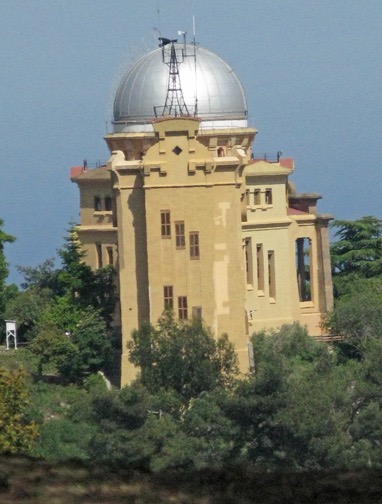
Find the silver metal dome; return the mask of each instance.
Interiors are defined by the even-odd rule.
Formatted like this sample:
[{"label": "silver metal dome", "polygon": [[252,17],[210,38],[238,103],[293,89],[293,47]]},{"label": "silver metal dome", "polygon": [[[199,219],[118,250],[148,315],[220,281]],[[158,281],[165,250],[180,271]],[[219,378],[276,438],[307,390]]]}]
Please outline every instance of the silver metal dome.
[{"label": "silver metal dome", "polygon": [[[184,100],[190,115],[195,115],[202,120],[202,126],[210,128],[231,127],[247,127],[247,109],[245,95],[241,84],[231,67],[215,54],[198,46],[179,44],[175,44],[179,65],[179,76]],[[158,48],[143,56],[124,76],[117,90],[114,103],[114,131],[139,131],[150,128],[151,121],[156,117],[156,111],[163,109],[168,89],[169,73],[169,67],[163,62],[162,49]],[[188,57],[182,58],[182,51],[186,53]],[[192,57],[195,51],[196,57]]]}]

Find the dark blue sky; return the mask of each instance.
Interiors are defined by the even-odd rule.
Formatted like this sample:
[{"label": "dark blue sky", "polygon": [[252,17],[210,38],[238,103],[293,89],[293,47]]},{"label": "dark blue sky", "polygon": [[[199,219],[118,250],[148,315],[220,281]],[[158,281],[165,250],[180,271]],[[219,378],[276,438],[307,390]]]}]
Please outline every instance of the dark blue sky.
[{"label": "dark blue sky", "polygon": [[55,256],[69,222],[78,220],[78,188],[69,181],[69,167],[83,163],[83,159],[107,161],[108,153],[103,137],[111,112],[114,91],[126,68],[146,51],[156,47],[157,29],[165,36],[176,37],[178,30],[187,31],[191,38],[193,13],[196,21],[196,38],[200,44],[225,59],[234,69],[246,91],[251,125],[259,130],[254,147],[257,154],[282,152],[295,158],[295,172],[292,179],[300,192],[317,192],[323,195],[319,210],[342,219],[354,219],[364,215],[381,216],[382,102],[382,0],[208,0],[143,0],[0,0],[0,109],[1,113],[0,130],[1,177],[0,182],[0,216],[5,222],[5,231],[16,236],[18,241],[5,249],[11,268],[10,281],[19,281],[14,265],[37,265],[47,258]]}]

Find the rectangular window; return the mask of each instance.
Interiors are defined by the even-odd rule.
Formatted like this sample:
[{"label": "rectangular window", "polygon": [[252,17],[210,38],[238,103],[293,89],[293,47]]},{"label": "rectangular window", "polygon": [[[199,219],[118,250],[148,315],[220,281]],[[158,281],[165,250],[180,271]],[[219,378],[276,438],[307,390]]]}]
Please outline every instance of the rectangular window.
[{"label": "rectangular window", "polygon": [[111,246],[107,246],[109,247],[106,247],[108,259],[108,263],[109,265],[113,265],[114,264],[113,249]]},{"label": "rectangular window", "polygon": [[165,286],[164,287],[164,309],[173,309],[173,286],[167,285]]},{"label": "rectangular window", "polygon": [[254,204],[257,205],[261,205],[261,196],[260,189],[255,189],[254,192]]},{"label": "rectangular window", "polygon": [[311,260],[312,246],[310,238],[298,238],[296,241],[296,264],[298,288],[299,294],[299,298],[300,302],[312,301],[312,289],[311,280],[312,276],[311,271]]},{"label": "rectangular window", "polygon": [[175,224],[176,249],[184,249],[185,247],[185,228],[184,221],[176,221]]},{"label": "rectangular window", "polygon": [[193,259],[199,259],[200,257],[199,242],[199,232],[190,232],[189,236],[190,252],[190,258]]},{"label": "rectangular window", "polygon": [[246,206],[250,206],[250,191],[247,189],[245,193],[245,198]]},{"label": "rectangular window", "polygon": [[110,196],[106,196],[108,197],[105,197],[104,202],[105,207],[105,211],[112,211],[112,198]]},{"label": "rectangular window", "polygon": [[94,211],[101,211],[102,209],[101,198],[99,196],[95,196],[94,199]]},{"label": "rectangular window", "polygon": [[268,205],[272,205],[273,201],[272,194],[272,189],[268,188],[266,189],[265,190],[265,204]]},{"label": "rectangular window", "polygon": [[268,254],[268,273],[269,293],[269,297],[273,299],[275,299],[276,295],[275,276],[275,266],[274,251],[269,251]]},{"label": "rectangular window", "polygon": [[246,281],[247,285],[253,285],[253,271],[252,250],[252,242],[251,238],[246,238],[244,241],[245,254],[246,274]]},{"label": "rectangular window", "polygon": [[200,306],[196,306],[192,307],[192,316],[197,319],[201,319],[202,317],[202,307]]},{"label": "rectangular window", "polygon": [[97,263],[96,267],[98,268],[101,268],[102,266],[102,246],[100,243],[96,243],[96,257]]},{"label": "rectangular window", "polygon": [[171,236],[171,228],[170,211],[168,210],[162,210],[161,213],[161,237],[164,238],[170,238]]},{"label": "rectangular window", "polygon": [[264,263],[263,252],[263,248],[262,244],[257,244],[256,249],[257,271],[257,287],[258,291],[264,291]]},{"label": "rectangular window", "polygon": [[180,320],[184,320],[188,318],[188,312],[187,297],[185,296],[181,296],[179,297],[178,298],[178,315]]}]

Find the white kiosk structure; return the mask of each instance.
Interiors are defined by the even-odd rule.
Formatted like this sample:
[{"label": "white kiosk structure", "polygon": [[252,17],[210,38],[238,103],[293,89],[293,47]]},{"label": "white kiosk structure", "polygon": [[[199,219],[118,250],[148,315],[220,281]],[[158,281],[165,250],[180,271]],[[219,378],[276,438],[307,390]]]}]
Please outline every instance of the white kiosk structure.
[{"label": "white kiosk structure", "polygon": [[13,338],[15,351],[16,349],[17,351],[17,340],[16,321],[14,320],[5,320],[6,324],[6,350],[10,350],[9,341],[10,343],[10,338]]}]

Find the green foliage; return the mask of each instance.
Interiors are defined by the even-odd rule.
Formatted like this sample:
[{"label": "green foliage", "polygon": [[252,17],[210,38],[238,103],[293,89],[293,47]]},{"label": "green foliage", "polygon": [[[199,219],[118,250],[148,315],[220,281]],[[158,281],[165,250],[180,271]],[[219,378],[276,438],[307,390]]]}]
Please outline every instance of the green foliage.
[{"label": "green foliage", "polygon": [[107,387],[104,378],[99,374],[90,374],[84,379],[83,384],[83,388],[89,392],[93,394],[100,395],[107,392]]},{"label": "green foliage", "polygon": [[247,459],[259,467],[292,469],[357,468],[372,464],[374,468],[381,466],[379,416],[382,395],[381,391],[382,375],[378,361],[382,349],[379,338],[370,340],[366,343],[363,362],[351,359],[339,360],[334,348],[311,340],[300,326],[283,327],[278,333],[256,335],[254,340],[257,345],[256,360],[256,375],[249,380],[240,384],[226,413],[240,425],[240,435],[237,441],[240,455],[238,460]]},{"label": "green foliage", "polygon": [[115,307],[114,269],[110,266],[94,271],[84,263],[84,253],[80,247],[75,228],[71,228],[64,247],[58,251],[63,265],[60,269],[54,269],[54,259],[49,259],[36,268],[26,267],[18,267],[19,271],[24,274],[24,281],[22,286],[25,291],[12,296],[7,305],[7,315],[17,319],[20,331],[19,335],[29,340],[35,337],[41,327],[53,326],[64,331],[73,331],[78,321],[80,313],[91,308],[99,312],[109,327]]},{"label": "green foliage", "polygon": [[109,326],[112,320],[116,304],[115,275],[115,269],[110,265],[100,268],[93,272],[94,278],[91,286],[90,286],[92,294],[91,302],[91,306],[95,307],[98,310]]},{"label": "green foliage", "polygon": [[[62,263],[62,269],[54,269],[54,259],[49,259],[36,268],[19,268],[26,278],[23,287],[27,290],[19,293],[9,300],[6,313],[17,320],[19,328],[19,337],[32,340],[30,350],[39,357],[39,375],[48,364],[53,366],[70,381],[82,380],[86,375],[97,372],[112,361],[112,349],[108,331],[115,305],[114,282],[114,272],[112,268],[105,268],[95,272],[83,262],[84,254],[80,247],[75,228],[72,228],[64,246],[59,252]],[[66,336],[70,332],[70,339]]]},{"label": "green foliage", "polygon": [[34,419],[39,424],[39,439],[31,451],[31,455],[44,458],[51,461],[80,460],[85,462],[89,460],[89,446],[96,429],[90,420],[93,414],[91,404],[92,394],[73,385],[67,386],[48,384],[41,381],[32,386],[31,404],[28,413],[29,417]]},{"label": "green foliage", "polygon": [[[144,440],[137,434],[144,425],[149,415],[149,393],[140,383],[131,386],[104,396],[96,397],[94,403],[95,420],[99,427],[98,432],[93,439],[91,449],[92,457],[108,465],[115,467],[125,467],[131,465],[143,467],[147,462],[149,448]],[[140,450],[135,446],[142,440],[142,445]]]},{"label": "green foliage", "polygon": [[72,359],[59,368],[63,374],[65,374],[74,380],[82,379],[85,375],[95,373],[109,364],[112,359],[112,348],[107,329],[106,322],[98,312],[88,308],[82,311],[80,320],[79,321],[71,334],[70,339],[77,349],[77,352]]},{"label": "green foliage", "polygon": [[49,258],[36,267],[30,267],[18,266],[17,269],[24,277],[24,281],[21,285],[21,288],[25,290],[32,289],[43,290],[47,289],[56,294],[60,294],[60,292],[57,279],[58,271],[55,267],[55,258]]},{"label": "green foliage", "polygon": [[335,289],[336,301],[334,309],[329,313],[325,323],[331,334],[344,334],[346,343],[356,349],[358,356],[362,355],[366,343],[371,339],[382,337],[382,221],[375,217],[367,216],[358,220],[352,221],[334,221],[332,225],[338,229],[336,236],[340,239],[331,246],[331,257],[333,268],[333,280]]},{"label": "green foliage", "polygon": [[42,457],[50,461],[57,462],[72,460],[77,460],[85,462],[90,461],[89,445],[96,430],[95,426],[84,422],[74,422],[69,419],[65,418],[52,419],[43,423],[40,429],[40,442],[34,450],[33,455],[37,457]]},{"label": "green foliage", "polygon": [[157,472],[169,470],[189,471],[221,468],[226,466],[253,467],[259,470],[307,470],[369,467],[382,468],[381,444],[382,440],[382,373],[380,362],[382,338],[366,339],[360,359],[347,358],[336,351],[336,347],[314,341],[301,326],[295,324],[270,333],[254,335],[256,374],[239,381],[229,388],[215,387],[192,397],[184,396],[181,389],[168,383],[165,387],[145,387],[139,380],[124,389],[107,391],[97,375],[90,375],[84,382],[84,388],[55,386],[40,382],[33,386],[32,400],[24,415],[24,422],[38,422],[41,436],[31,453],[54,460],[77,459],[84,461],[96,460],[98,464],[114,469],[133,468]]},{"label": "green foliage", "polygon": [[335,288],[335,292],[337,296],[341,295],[347,292],[349,283],[355,279],[364,278],[373,278],[382,276],[382,221],[376,217],[366,216],[354,221],[340,220],[333,221],[332,226],[338,229],[335,236],[339,238],[331,247],[331,258],[333,269],[333,279]]},{"label": "green foliage", "polygon": [[58,281],[63,292],[69,296],[73,302],[86,307],[89,303],[87,302],[88,294],[87,289],[92,280],[93,276],[91,268],[85,264],[84,260],[85,254],[81,248],[75,228],[73,226],[69,231],[69,235],[65,239],[65,246],[59,250],[58,253],[62,261],[62,268],[58,273]]},{"label": "green foliage", "polygon": [[51,303],[48,304],[39,317],[37,327],[39,331],[43,330],[44,328],[51,327],[55,328],[62,333],[74,331],[82,317],[83,310],[77,304],[72,302],[71,298],[67,294],[54,299]]},{"label": "green foliage", "polygon": [[[91,399],[90,395],[84,390],[72,384],[68,385],[62,385],[41,381],[37,381],[32,383],[30,388],[31,398],[27,413],[29,417],[33,419],[40,425],[45,421],[60,418],[67,416],[76,420],[86,421],[90,415],[89,410]],[[77,414],[77,406],[81,413]],[[71,414],[75,410],[74,416]]]},{"label": "green foliage", "polygon": [[34,287],[26,291],[19,292],[8,301],[6,305],[5,316],[8,319],[13,320],[17,320],[18,339],[22,341],[27,340],[31,340],[36,335],[37,329],[37,323],[43,314],[48,308],[52,301],[52,291],[46,288],[42,289]]},{"label": "green foliage", "polygon": [[335,306],[331,313],[327,317],[326,324],[332,334],[343,334],[345,337],[345,341],[355,347],[359,352],[363,352],[366,343],[370,340],[378,338],[382,339],[382,278],[375,278],[366,280],[353,280],[348,286],[348,292],[337,299]]},{"label": "green foliage", "polygon": [[39,361],[38,369],[38,373],[41,378],[45,364],[52,364],[59,370],[66,367],[75,357],[78,352],[78,348],[72,343],[66,335],[54,328],[47,328],[46,330],[42,330],[29,346],[29,350],[38,357]]},{"label": "green foliage", "polygon": [[187,466],[196,469],[212,467],[221,467],[232,462],[235,443],[239,433],[238,425],[233,419],[228,417],[225,411],[230,400],[230,396],[223,390],[215,389],[214,391],[202,394],[197,398],[191,400],[181,417],[181,426],[184,436],[183,445],[188,448],[183,451],[182,446],[175,446],[172,442],[163,453],[167,458],[166,463],[171,467],[185,466],[186,454],[188,459]]},{"label": "green foliage", "polygon": [[25,348],[20,347],[17,351],[6,351],[0,352],[0,367],[12,371],[23,370],[28,374],[32,374],[37,372],[38,364],[38,358],[28,350]]},{"label": "green foliage", "polygon": [[[323,467],[330,460],[320,454],[315,442],[329,446],[342,431],[344,422],[348,419],[349,411],[352,372],[344,373],[345,368],[338,368],[336,354],[327,346],[316,342],[309,337],[305,329],[298,324],[282,327],[280,331],[268,334],[263,333],[254,336],[256,373],[254,377],[240,383],[226,410],[229,417],[239,425],[239,433],[236,439],[235,453],[238,461],[247,460],[259,467],[264,467],[270,469],[285,468],[305,469]],[[338,411],[334,408],[334,404],[338,404]]]},{"label": "green foliage", "polygon": [[94,407],[97,417],[97,422],[105,422],[109,424],[113,424],[115,428],[122,428],[130,430],[135,430],[143,425],[148,415],[150,395],[145,387],[138,383],[134,383],[131,386],[125,387],[120,391],[114,391],[109,394],[94,398]]},{"label": "green foliage", "polygon": [[[213,387],[192,397],[182,391],[190,389],[172,382],[175,375],[158,375],[157,381],[166,376],[165,389],[153,384],[153,375],[149,373],[146,388],[139,382],[121,391],[95,400],[96,422],[99,427],[92,443],[92,455],[113,466],[136,467],[158,471],[181,468],[185,470],[222,467],[227,463],[250,464],[262,469],[311,469],[349,467],[354,468],[371,463],[376,468],[381,462],[378,447],[380,432],[381,393],[375,398],[382,382],[382,374],[378,365],[379,351],[369,342],[364,364],[351,359],[344,362],[338,359],[334,348],[311,339],[304,328],[295,324],[269,334],[262,333],[254,336],[256,365],[256,374],[249,379],[238,381],[232,390]],[[167,321],[157,329],[152,340],[151,327],[144,335],[141,351],[156,349],[158,332],[162,326],[166,327]],[[166,335],[166,352],[171,348],[168,342],[170,333],[178,344],[177,328],[170,323]],[[145,365],[158,362],[146,353]],[[181,353],[183,347],[178,345],[176,350]],[[174,360],[177,354],[169,352]]]},{"label": "green foliage", "polygon": [[58,285],[61,295],[67,296],[73,305],[83,309],[90,306],[100,311],[106,322],[110,324],[115,307],[116,298],[114,280],[115,270],[110,266],[94,271],[84,262],[85,253],[81,249],[75,227],[72,227],[66,240],[65,246],[59,250],[59,255],[62,261],[62,268],[58,271],[57,278]]},{"label": "green foliage", "polygon": [[28,452],[32,447],[38,436],[36,423],[28,421],[26,417],[26,411],[29,401],[29,395],[26,383],[26,374],[22,371],[10,371],[0,368],[0,453],[19,453]]},{"label": "green foliage", "polygon": [[16,240],[14,237],[6,233],[1,229],[4,224],[3,220],[0,219],[0,319],[4,318],[5,305],[6,301],[7,290],[6,285],[6,280],[8,276],[8,266],[5,258],[4,247],[5,243],[11,243]]},{"label": "green foliage", "polygon": [[[70,381],[81,381],[86,375],[97,372],[107,365],[112,360],[112,348],[104,319],[95,311],[89,308],[82,310],[72,306],[67,297],[62,297],[45,315],[40,322],[40,330],[37,336],[31,343],[29,347],[30,351],[39,357],[39,372],[41,376],[45,364],[52,363],[63,376]],[[66,304],[69,309],[65,310]]]},{"label": "green foliage", "polygon": [[302,374],[295,372],[289,376],[285,397],[287,406],[275,415],[275,420],[281,427],[283,436],[278,451],[284,455],[282,462],[286,464],[292,464],[297,468],[310,469],[317,469],[325,467],[356,467],[364,464],[352,454],[353,446],[353,440],[347,432],[351,424],[353,412],[353,405],[357,400],[357,391],[354,386],[355,380],[360,370],[359,364],[355,362],[350,362],[339,367],[334,360],[321,369],[317,369],[317,364],[310,365]]},{"label": "green foliage", "polygon": [[182,323],[176,321],[171,312],[165,312],[158,323],[158,329],[148,324],[133,333],[130,348],[130,358],[133,363],[141,368],[141,381],[149,390],[154,392],[161,388],[174,390],[186,400],[198,396],[201,392],[212,390],[217,387],[229,387],[233,385],[238,372],[237,359],[233,346],[225,334],[216,341],[210,331],[198,320]]},{"label": "green foliage", "polygon": [[382,373],[380,366],[382,339],[369,339],[365,344],[362,361],[338,357],[335,347],[314,341],[301,326],[295,324],[270,333],[254,335],[256,374],[244,380],[237,381],[234,388],[227,390],[217,388],[186,399],[178,389],[167,384],[166,388],[146,388],[139,381],[121,391],[95,398],[93,405],[95,413],[94,420],[98,428],[91,444],[92,456],[113,467],[133,467],[152,471],[173,470],[190,470],[223,467],[227,464],[248,465],[261,469],[308,470],[371,467],[382,467],[381,445]]},{"label": "green foliage", "polygon": [[237,450],[239,460],[243,457],[256,464],[270,468],[300,466],[299,456],[307,453],[306,446],[296,440],[286,422],[287,414],[294,400],[289,396],[293,390],[291,382],[293,376],[304,376],[307,371],[314,366],[314,373],[319,373],[320,369],[330,368],[332,364],[332,357],[328,352],[326,346],[318,344],[309,337],[305,329],[295,323],[291,326],[284,326],[278,332],[257,334],[253,337],[256,373],[250,380],[240,383],[229,409],[229,413],[238,423],[240,427]]},{"label": "green foliage", "polygon": [[367,341],[363,350],[363,364],[362,368],[368,385],[368,395],[379,400],[382,398],[382,369],[380,364],[382,352],[382,338],[375,338]]},{"label": "green foliage", "polygon": [[[99,428],[92,442],[92,457],[112,467],[130,467],[156,471],[174,468],[199,468],[206,467],[210,464],[216,465],[226,452],[223,447],[229,447],[232,442],[229,438],[230,430],[224,426],[229,422],[221,413],[218,407],[210,404],[208,398],[192,400],[185,411],[181,398],[173,391],[159,390],[155,395],[151,395],[146,388],[138,382],[121,390],[94,400],[95,420]],[[212,427],[212,422],[216,422],[216,426]]]},{"label": "green foliage", "polygon": [[5,302],[6,304],[11,301],[18,295],[19,291],[18,286],[15,284],[9,284],[11,285],[7,285],[5,289]]}]

